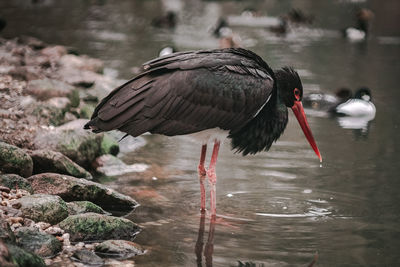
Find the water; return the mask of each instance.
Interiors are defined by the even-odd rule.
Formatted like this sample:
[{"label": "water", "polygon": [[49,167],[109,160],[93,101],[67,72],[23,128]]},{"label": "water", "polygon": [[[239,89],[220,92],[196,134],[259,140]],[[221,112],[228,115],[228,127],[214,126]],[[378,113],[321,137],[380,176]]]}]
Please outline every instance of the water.
[{"label": "water", "polygon": [[[398,1],[386,1],[384,6],[378,1],[320,1],[302,0],[293,5],[317,16],[312,28],[301,28],[283,38],[274,36],[261,27],[237,26],[233,29],[241,36],[243,44],[259,54],[274,68],[289,64],[299,70],[306,93],[316,92],[333,93],[335,89],[344,86],[354,89],[365,85],[371,88],[377,111],[375,119],[363,130],[341,129],[338,120],[307,111],[310,125],[324,160],[321,166],[292,115],[285,133],[269,152],[245,157],[231,152],[228,140],[222,147],[218,163],[217,204],[217,222],[211,222],[208,216],[201,218],[199,210],[200,195],[196,169],[201,147],[186,138],[169,138],[161,136],[145,136],[146,145],[134,152],[123,154],[123,160],[128,163],[146,163],[151,166],[146,172],[119,176],[108,184],[116,189],[137,199],[142,205],[128,217],[145,227],[135,241],[148,248],[148,254],[133,259],[138,266],[194,266],[201,260],[203,265],[224,266],[240,266],[238,261],[267,266],[307,266],[317,257],[317,266],[399,266],[400,233],[399,154],[399,99],[398,76],[400,68],[400,33],[398,27]],[[218,41],[210,36],[209,29],[221,14],[236,16],[246,7],[253,5],[272,17],[287,11],[292,5],[291,1],[225,1],[221,2],[203,1],[57,1],[45,0],[35,4],[25,1],[0,1],[0,14],[8,19],[8,26],[2,34],[9,37],[25,34],[34,35],[48,42],[76,47],[79,51],[104,60],[107,67],[117,70],[119,78],[127,79],[132,76],[131,69],[156,56],[162,46],[173,44],[180,50],[218,47]],[[352,23],[351,15],[356,6],[369,6],[375,13],[371,39],[366,43],[352,43],[342,39],[338,30]],[[170,9],[181,10],[177,27],[174,31],[153,29],[149,24],[153,17]]]}]

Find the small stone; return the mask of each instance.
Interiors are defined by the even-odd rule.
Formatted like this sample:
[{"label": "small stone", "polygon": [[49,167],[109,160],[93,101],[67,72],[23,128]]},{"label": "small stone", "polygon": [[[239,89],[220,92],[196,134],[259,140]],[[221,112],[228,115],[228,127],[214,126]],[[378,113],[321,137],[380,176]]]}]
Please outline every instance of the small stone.
[{"label": "small stone", "polygon": [[20,209],[21,207],[21,203],[19,202],[14,202],[16,203],[12,203],[11,206],[16,209]]},{"label": "small stone", "polygon": [[42,230],[44,230],[50,227],[52,225],[46,222],[38,222],[37,224],[36,222],[36,227]]},{"label": "small stone", "polygon": [[4,186],[0,186],[0,191],[8,193],[10,192],[10,188]]},{"label": "small stone", "polygon": [[62,235],[64,232],[65,231],[60,228],[56,226],[52,226],[46,229],[45,230],[46,233],[53,235]]},{"label": "small stone", "polygon": [[21,217],[11,217],[7,218],[7,221],[11,224],[19,223],[23,223],[24,219]]}]

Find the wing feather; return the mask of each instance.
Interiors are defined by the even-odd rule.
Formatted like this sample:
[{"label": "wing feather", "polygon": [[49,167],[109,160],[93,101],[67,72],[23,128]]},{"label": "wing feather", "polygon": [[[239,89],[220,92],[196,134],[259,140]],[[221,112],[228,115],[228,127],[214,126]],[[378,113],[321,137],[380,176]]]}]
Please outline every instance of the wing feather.
[{"label": "wing feather", "polygon": [[131,135],[136,136],[148,131],[154,133],[169,135],[186,134],[217,127],[227,130],[236,130],[250,121],[271,95],[274,88],[273,73],[266,63],[253,53],[243,49],[227,49],[223,50],[214,50],[177,53],[150,61],[144,64],[143,73],[114,90],[97,106],[91,120],[86,126],[101,130],[119,129]]}]

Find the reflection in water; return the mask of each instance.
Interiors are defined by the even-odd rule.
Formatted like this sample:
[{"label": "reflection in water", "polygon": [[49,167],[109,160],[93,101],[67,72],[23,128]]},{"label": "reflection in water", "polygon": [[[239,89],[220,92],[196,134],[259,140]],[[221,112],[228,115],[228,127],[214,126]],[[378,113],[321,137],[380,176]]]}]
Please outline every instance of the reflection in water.
[{"label": "reflection in water", "polygon": [[[204,247],[205,266],[209,267],[212,266],[212,259],[214,248],[214,236],[215,230],[216,216],[212,215],[211,214],[208,236],[207,241]],[[198,235],[195,247],[195,250],[197,266],[201,267],[202,265],[203,249],[204,241],[205,221],[205,217],[206,213],[207,212],[203,211],[201,212],[200,221]]]}]

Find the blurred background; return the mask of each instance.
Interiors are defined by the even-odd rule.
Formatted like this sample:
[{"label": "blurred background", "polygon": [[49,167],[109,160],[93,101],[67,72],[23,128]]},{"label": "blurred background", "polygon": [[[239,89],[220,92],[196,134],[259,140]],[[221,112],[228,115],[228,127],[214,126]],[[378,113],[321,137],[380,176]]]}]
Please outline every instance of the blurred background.
[{"label": "blurred background", "polygon": [[[230,151],[229,140],[225,141],[218,163],[217,204],[218,218],[213,239],[213,252],[208,254],[214,266],[308,266],[318,254],[317,266],[395,266],[400,264],[400,205],[400,180],[399,99],[398,76],[400,72],[400,2],[395,0],[328,0],[324,1],[302,0],[297,1],[281,0],[228,1],[172,0],[96,0],[1,0],[0,5],[0,18],[8,23],[1,33],[2,37],[13,38],[25,35],[36,37],[50,44],[60,44],[105,62],[105,74],[123,80],[133,77],[142,63],[158,56],[162,48],[169,47],[177,51],[208,49],[230,46],[240,46],[256,52],[274,69],[287,65],[297,69],[302,79],[305,94],[334,95],[338,88],[346,87],[353,91],[362,86],[370,88],[373,102],[376,107],[376,115],[357,121],[334,117],[312,104],[306,113],[324,161],[320,164],[310,148],[292,115],[285,133],[269,152],[243,157]],[[149,253],[134,259],[138,266],[193,266],[199,263],[199,254],[195,252],[200,220],[199,210],[200,196],[196,170],[201,147],[182,137],[145,136],[141,148],[119,155],[127,163],[143,162],[151,166],[145,174],[127,174],[103,181],[138,200],[142,205],[130,218],[144,226],[144,230],[135,241],[149,249]],[[207,219],[204,244],[209,232]],[[362,32],[345,31],[350,27]]]}]

